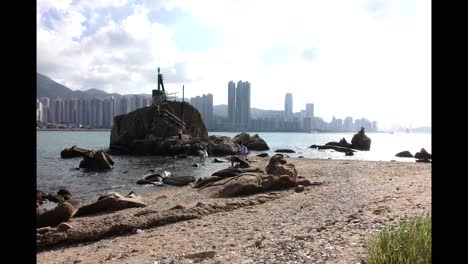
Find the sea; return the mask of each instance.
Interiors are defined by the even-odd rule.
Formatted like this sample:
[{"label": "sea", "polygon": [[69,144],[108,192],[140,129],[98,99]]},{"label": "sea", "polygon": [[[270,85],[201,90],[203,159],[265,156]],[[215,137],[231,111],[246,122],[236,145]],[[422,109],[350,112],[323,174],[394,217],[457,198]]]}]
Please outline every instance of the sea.
[{"label": "sea", "polygon": [[[86,172],[77,168],[82,158],[60,159],[61,150],[76,145],[80,147],[95,150],[108,149],[110,140],[110,131],[37,131],[37,189],[46,192],[55,193],[61,188],[66,188],[70,190],[74,198],[84,202],[93,202],[101,195],[110,192],[117,192],[124,195],[131,191],[140,194],[157,191],[162,188],[179,188],[172,186],[137,185],[136,181],[142,178],[152,170],[159,172],[167,171],[176,176],[188,176],[203,177],[210,176],[214,171],[229,167],[231,163],[213,163],[214,156],[201,163],[198,157],[191,157],[184,159],[176,159],[172,157],[148,156],[112,155],[115,164],[112,170],[101,172]],[[424,148],[431,154],[431,133],[365,133],[371,140],[371,147],[369,151],[357,151],[354,156],[347,156],[343,153],[332,150],[319,150],[308,148],[312,145],[323,145],[331,141],[338,141],[344,137],[349,143],[354,133],[300,133],[258,132],[259,136],[265,140],[270,147],[270,151],[251,151],[251,155],[267,152],[270,156],[275,154],[275,150],[281,148],[293,149],[297,153],[287,153],[291,158],[302,156],[309,159],[361,160],[415,162],[415,158],[399,158],[394,155],[402,151],[407,150],[414,154]],[[213,132],[209,135],[219,135],[233,137],[240,133],[230,132]],[[252,136],[256,132],[249,132]],[[198,167],[191,166],[198,163]]]}]

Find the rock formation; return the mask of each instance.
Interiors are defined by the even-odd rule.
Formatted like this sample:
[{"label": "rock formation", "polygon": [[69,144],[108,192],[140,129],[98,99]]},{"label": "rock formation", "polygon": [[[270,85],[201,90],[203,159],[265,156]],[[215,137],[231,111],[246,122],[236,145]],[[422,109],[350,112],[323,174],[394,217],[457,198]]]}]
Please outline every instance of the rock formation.
[{"label": "rock formation", "polygon": [[[191,153],[196,150],[198,144],[202,141],[208,140],[208,133],[198,110],[191,105],[187,103],[167,101],[161,105],[159,115],[156,107],[146,107],[138,109],[127,114],[121,115],[114,117],[114,126],[112,127],[110,141],[110,150],[114,153],[129,154],[152,155],[174,155]],[[178,132],[180,127],[185,124],[181,140],[178,137]]]},{"label": "rock formation", "polygon": [[428,159],[432,159],[432,155],[427,152],[423,147],[420,151],[421,152],[417,152],[414,157],[417,159],[421,159],[423,160]]},{"label": "rock formation", "polygon": [[112,169],[112,165],[114,165],[113,161],[108,154],[104,151],[90,151],[85,154],[82,161],[80,162],[79,167],[93,171],[99,171]]},{"label": "rock formation", "polygon": [[351,141],[351,143],[354,149],[363,150],[370,150],[371,140],[368,136],[365,135],[365,132],[363,127],[361,127],[361,129],[358,133],[354,135]]},{"label": "rock formation", "polygon": [[237,147],[233,140],[229,137],[225,136],[221,136],[213,135],[209,137],[208,146],[209,151],[211,155],[235,155],[237,152]]},{"label": "rock formation", "polygon": [[73,146],[65,149],[61,151],[60,156],[61,154],[61,158],[68,158],[79,157],[83,157],[86,153],[91,151],[91,150],[80,148],[75,145]]},{"label": "rock formation", "polygon": [[408,151],[403,151],[398,153],[394,156],[401,157],[410,157],[410,158],[414,156]]},{"label": "rock formation", "polygon": [[256,150],[261,151],[270,149],[266,142],[257,134],[252,135],[254,136],[249,136],[251,135],[247,133],[243,133],[236,135],[233,139],[233,141],[239,145],[241,141],[249,150]]}]

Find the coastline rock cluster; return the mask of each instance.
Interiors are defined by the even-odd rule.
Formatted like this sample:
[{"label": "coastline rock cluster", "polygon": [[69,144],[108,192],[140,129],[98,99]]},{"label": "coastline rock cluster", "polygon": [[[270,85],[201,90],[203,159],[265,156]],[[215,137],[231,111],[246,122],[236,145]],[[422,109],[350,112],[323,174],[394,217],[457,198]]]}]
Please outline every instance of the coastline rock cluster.
[{"label": "coastline rock cluster", "polygon": [[294,165],[287,162],[283,154],[277,154],[272,157],[264,170],[257,168],[229,168],[213,173],[212,176],[200,179],[196,182],[195,186],[200,192],[209,197],[232,197],[263,192],[269,190],[275,190],[300,186],[309,186],[311,182],[303,177],[298,176]]},{"label": "coastline rock cluster", "polygon": [[342,152],[346,154],[346,156],[353,156],[356,150],[362,150],[366,151],[370,150],[371,140],[365,133],[364,128],[360,128],[362,129],[352,137],[351,143],[348,143],[344,137],[338,142],[329,142],[324,145],[311,145],[310,148],[325,149],[332,149],[336,151]]}]

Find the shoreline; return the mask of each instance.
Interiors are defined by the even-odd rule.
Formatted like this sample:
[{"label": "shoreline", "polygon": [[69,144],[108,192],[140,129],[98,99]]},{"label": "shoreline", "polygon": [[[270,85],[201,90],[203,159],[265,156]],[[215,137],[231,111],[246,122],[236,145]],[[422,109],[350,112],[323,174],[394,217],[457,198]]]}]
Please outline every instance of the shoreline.
[{"label": "shoreline", "polygon": [[[431,163],[418,163],[375,161],[305,159],[287,158],[288,162],[294,164],[299,174],[310,180],[325,182],[324,186],[309,186],[302,192],[296,193],[293,189],[289,189],[233,198],[206,198],[190,187],[173,187],[144,194],[143,198],[149,205],[144,208],[132,208],[111,213],[79,218],[72,218],[69,222],[73,227],[87,232],[120,226],[124,223],[138,225],[139,221],[137,215],[144,213],[150,218],[159,213],[181,214],[186,210],[197,210],[205,213],[194,218],[177,221],[170,224],[155,225],[141,228],[143,232],[138,234],[125,233],[89,242],[69,243],[45,249],[37,253],[37,263],[47,263],[61,261],[82,261],[86,263],[99,263],[111,260],[117,263],[151,263],[171,258],[175,263],[191,263],[195,255],[203,259],[202,263],[265,263],[294,261],[310,263],[359,263],[365,254],[364,241],[384,226],[397,224],[398,220],[431,212]],[[270,158],[255,158],[254,167],[264,168]],[[169,209],[180,205],[183,209]],[[212,212],[208,208],[219,208]]]}]

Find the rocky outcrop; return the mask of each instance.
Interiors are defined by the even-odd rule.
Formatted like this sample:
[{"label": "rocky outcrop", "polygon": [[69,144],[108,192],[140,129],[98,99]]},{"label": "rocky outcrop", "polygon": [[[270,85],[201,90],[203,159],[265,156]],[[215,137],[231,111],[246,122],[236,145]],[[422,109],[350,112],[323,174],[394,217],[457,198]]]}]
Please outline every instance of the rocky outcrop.
[{"label": "rocky outcrop", "polygon": [[86,153],[91,151],[91,150],[80,148],[75,145],[73,146],[65,149],[61,151],[60,156],[61,154],[61,158],[68,158],[79,157],[83,157]]},{"label": "rocky outcrop", "polygon": [[364,128],[361,128],[361,129],[358,133],[354,135],[351,141],[351,143],[354,149],[363,150],[370,150],[371,140],[365,133]]},{"label": "rocky outcrop", "polygon": [[414,157],[417,159],[424,159],[422,160],[428,159],[432,159],[432,155],[427,152],[423,147],[420,151],[421,152],[417,152]]},{"label": "rocky outcrop", "polygon": [[108,154],[104,151],[90,151],[85,154],[82,161],[80,162],[79,167],[80,168],[89,169],[87,170],[94,171],[99,171],[112,169],[112,165],[114,165],[113,161]]},{"label": "rocky outcrop", "polygon": [[287,175],[293,179],[294,180],[296,179],[297,173],[297,172],[294,165],[289,163],[289,165],[287,162],[283,154],[277,154],[270,158],[268,165],[265,168],[265,172],[272,175]]},{"label": "rocky outcrop", "polygon": [[67,222],[76,212],[76,210],[74,206],[67,202],[64,202],[59,204],[54,208],[41,213],[37,210],[36,221],[36,227],[39,228],[48,226],[52,227],[57,225],[63,222]]},{"label": "rocky outcrop", "polygon": [[235,143],[231,138],[226,136],[221,136],[213,135],[209,137],[208,144],[208,148],[211,155],[235,155],[237,152],[237,147]]},{"label": "rocky outcrop", "polygon": [[259,157],[268,157],[269,156],[268,153],[261,153],[255,156]]},{"label": "rocky outcrop", "polygon": [[[112,127],[110,141],[110,152],[117,154],[164,155],[171,155],[186,154],[193,151],[201,141],[208,140],[208,133],[198,110],[191,105],[187,103],[168,101],[160,106],[160,116],[157,111],[156,107],[147,107],[141,108],[126,114],[114,117],[114,126]],[[178,134],[181,123],[177,120],[182,120],[185,124],[183,131],[182,139],[179,140]]]},{"label": "rocky outcrop", "polygon": [[125,196],[125,197],[119,194],[114,192],[115,193],[110,193],[99,197],[97,201],[93,203],[80,207],[74,216],[76,217],[104,212],[108,212],[120,210],[128,208],[139,207],[145,207],[148,205],[142,201],[141,197],[132,192]]},{"label": "rocky outcrop", "polygon": [[349,149],[353,148],[353,145],[347,142],[345,138],[343,138],[338,142],[330,142],[326,143],[326,146],[335,146],[343,148],[347,148]]},{"label": "rocky outcrop", "polygon": [[256,150],[261,151],[270,149],[266,142],[257,134],[252,135],[254,136],[249,136],[251,135],[247,133],[243,133],[236,135],[233,139],[233,141],[239,145],[241,141],[249,150]]},{"label": "rocky outcrop", "polygon": [[394,156],[401,157],[406,157],[410,158],[414,156],[408,151],[403,151],[398,153]]}]

